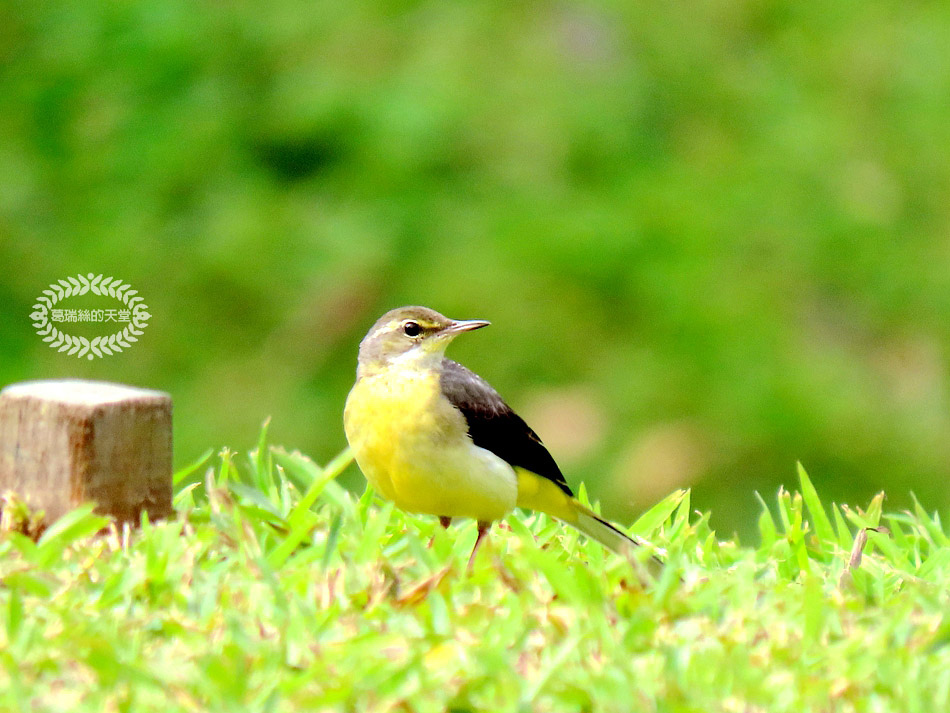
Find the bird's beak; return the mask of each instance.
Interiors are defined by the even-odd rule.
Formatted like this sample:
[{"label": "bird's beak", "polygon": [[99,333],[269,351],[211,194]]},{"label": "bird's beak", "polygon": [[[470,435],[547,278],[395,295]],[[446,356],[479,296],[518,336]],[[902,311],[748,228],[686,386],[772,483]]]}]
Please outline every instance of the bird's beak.
[{"label": "bird's beak", "polygon": [[442,334],[450,336],[453,336],[460,333],[481,328],[489,325],[490,321],[480,320],[462,320],[460,321],[454,321],[442,330]]}]

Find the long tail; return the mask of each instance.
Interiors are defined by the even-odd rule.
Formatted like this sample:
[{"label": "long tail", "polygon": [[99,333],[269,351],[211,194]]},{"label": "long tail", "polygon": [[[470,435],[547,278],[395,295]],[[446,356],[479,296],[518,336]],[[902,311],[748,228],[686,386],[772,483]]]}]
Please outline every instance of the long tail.
[{"label": "long tail", "polygon": [[521,468],[516,468],[519,489],[518,498],[518,505],[530,509],[542,511],[575,528],[618,554],[629,555],[635,547],[647,547],[652,553],[657,562],[667,553],[643,540],[629,536],[566,493],[551,481]]},{"label": "long tail", "polygon": [[644,544],[625,534],[616,527],[575,500],[572,503],[575,517],[573,520],[561,519],[573,526],[589,537],[599,542],[606,547],[620,554],[628,554],[632,548]]}]

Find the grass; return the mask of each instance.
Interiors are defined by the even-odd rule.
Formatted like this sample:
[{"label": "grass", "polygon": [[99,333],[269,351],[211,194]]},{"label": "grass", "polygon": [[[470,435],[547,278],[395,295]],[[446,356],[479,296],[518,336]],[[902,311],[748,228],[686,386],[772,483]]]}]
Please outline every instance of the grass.
[{"label": "grass", "polygon": [[705,516],[691,511],[689,492],[675,492],[641,517],[631,530],[667,548],[670,562],[660,572],[649,574],[544,516],[515,512],[496,528],[470,574],[464,568],[476,531],[471,522],[442,531],[435,518],[406,515],[368,493],[357,499],[334,481],[351,461],[345,452],[322,468],[306,458],[268,447],[263,433],[258,448],[244,459],[227,450],[176,473],[176,519],[121,530],[85,507],[66,515],[35,541],[11,530],[0,541],[0,707],[13,711],[594,711],[945,711],[950,703],[950,544],[939,518],[917,505],[912,512],[885,514],[881,495],[863,509],[824,504],[801,468],[799,493],[779,491],[776,503],[761,503],[759,546],[718,539]]}]

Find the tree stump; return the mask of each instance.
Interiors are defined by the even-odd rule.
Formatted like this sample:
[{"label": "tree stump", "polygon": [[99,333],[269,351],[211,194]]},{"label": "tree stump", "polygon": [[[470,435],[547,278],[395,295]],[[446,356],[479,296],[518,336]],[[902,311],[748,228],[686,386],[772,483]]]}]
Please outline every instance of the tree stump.
[{"label": "tree stump", "polygon": [[0,390],[0,495],[12,491],[33,510],[43,512],[46,526],[68,511],[85,502],[95,501],[97,511],[123,522],[137,523],[143,510],[153,519],[169,516],[172,510],[172,472],[171,397],[166,393],[105,382],[66,379],[22,382]]}]

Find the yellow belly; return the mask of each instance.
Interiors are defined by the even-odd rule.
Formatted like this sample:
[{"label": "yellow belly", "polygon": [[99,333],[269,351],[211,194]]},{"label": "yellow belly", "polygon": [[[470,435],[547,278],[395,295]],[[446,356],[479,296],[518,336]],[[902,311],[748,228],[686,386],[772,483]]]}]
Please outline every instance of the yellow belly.
[{"label": "yellow belly", "polygon": [[492,453],[474,445],[468,435],[464,416],[441,396],[437,372],[402,369],[397,372],[387,370],[359,379],[349,394],[344,413],[344,428],[357,462],[367,479],[379,493],[405,510],[449,517],[470,517],[487,521],[497,520],[514,507],[517,496],[517,479],[511,467]]}]

